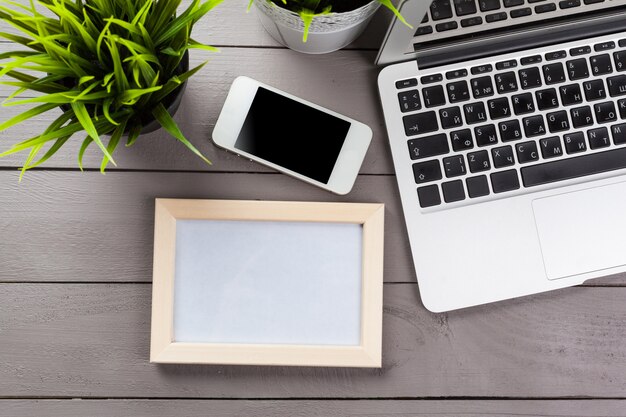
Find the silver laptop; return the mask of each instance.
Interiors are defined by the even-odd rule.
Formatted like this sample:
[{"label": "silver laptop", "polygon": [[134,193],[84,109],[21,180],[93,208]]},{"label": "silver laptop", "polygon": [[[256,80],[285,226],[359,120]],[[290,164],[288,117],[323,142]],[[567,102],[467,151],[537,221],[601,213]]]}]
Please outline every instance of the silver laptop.
[{"label": "silver laptop", "polygon": [[376,62],[387,66],[379,73],[379,89],[422,301],[433,312],[446,311],[580,284],[593,278],[626,271],[626,0],[434,0],[407,0],[400,5],[401,12],[414,28],[393,20]]}]

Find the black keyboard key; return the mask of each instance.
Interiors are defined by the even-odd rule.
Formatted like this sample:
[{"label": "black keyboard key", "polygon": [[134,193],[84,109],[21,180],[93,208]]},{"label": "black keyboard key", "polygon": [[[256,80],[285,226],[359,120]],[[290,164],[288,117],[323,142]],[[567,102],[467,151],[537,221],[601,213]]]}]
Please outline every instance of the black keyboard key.
[{"label": "black keyboard key", "polygon": [[501,137],[502,142],[507,142],[522,139],[522,132],[518,120],[512,119],[499,123],[500,139]]},{"label": "black keyboard key", "polygon": [[557,9],[556,5],[552,3],[547,3],[549,4],[544,4],[535,6],[535,13],[539,14],[549,12],[555,11]]},{"label": "black keyboard key", "polygon": [[521,94],[512,96],[513,108],[516,115],[535,112],[535,108],[533,100],[532,94],[528,93]]},{"label": "black keyboard key", "polygon": [[581,4],[580,0],[564,0],[559,2],[559,8],[562,9],[567,9],[580,6]]},{"label": "black keyboard key", "polygon": [[522,179],[525,187],[530,187],[570,179],[626,168],[626,147],[602,152],[592,153],[577,157],[559,160],[552,162],[525,167],[521,171]]},{"label": "black keyboard key", "polygon": [[413,171],[416,184],[420,184],[432,181],[438,180],[442,178],[442,174],[439,162],[438,160],[433,160],[429,161],[413,164]]},{"label": "black keyboard key", "polygon": [[510,12],[510,16],[513,18],[517,18],[527,16],[532,14],[532,12],[531,8],[520,8],[522,9],[517,9],[513,10]]},{"label": "black keyboard key", "polygon": [[594,105],[594,111],[596,118],[597,123],[605,123],[617,120],[617,117],[614,104],[613,102],[605,102],[599,103]]},{"label": "black keyboard key", "polygon": [[498,92],[502,94],[515,91],[518,89],[517,80],[513,71],[508,72],[496,74],[495,79]]},{"label": "black keyboard key", "polygon": [[433,33],[433,27],[429,25],[425,25],[425,26],[419,26],[415,33],[415,36],[420,36],[429,34]]},{"label": "black keyboard key", "polygon": [[506,60],[508,61],[503,61],[496,63],[496,69],[498,70],[502,70],[511,69],[517,67],[517,61],[515,60]]},{"label": "black keyboard key", "polygon": [[397,89],[400,89],[412,87],[417,85],[418,83],[416,78],[412,78],[408,79],[402,80],[396,82],[395,84]]},{"label": "black keyboard key", "polygon": [[453,181],[442,183],[442,190],[445,202],[450,203],[465,200],[465,194],[463,186],[463,182],[460,180]]},{"label": "black keyboard key", "polygon": [[587,78],[589,77],[587,62],[586,58],[580,58],[568,61],[567,61],[566,65],[570,80],[572,81]]},{"label": "black keyboard key", "polygon": [[595,75],[600,75],[607,74],[612,72],[612,65],[611,58],[609,54],[602,54],[604,55],[599,55],[591,57],[590,60],[592,73]]},{"label": "black keyboard key", "polygon": [[585,97],[587,101],[592,101],[606,98],[606,90],[603,83],[602,79],[597,79],[589,81],[583,83],[584,93],[585,91]]},{"label": "black keyboard key", "polygon": [[446,79],[450,80],[467,76],[468,74],[467,70],[463,69],[457,69],[459,70],[455,70],[447,72],[446,73]]},{"label": "black keyboard key", "polygon": [[526,137],[531,137],[543,135],[546,133],[545,127],[543,119],[543,116],[539,115],[527,117],[523,119],[524,130]]},{"label": "black keyboard key", "polygon": [[626,123],[621,123],[623,124],[619,124],[611,126],[611,132],[613,137],[613,141],[615,145],[621,145],[626,143]]},{"label": "black keyboard key", "polygon": [[463,124],[461,115],[461,111],[459,107],[453,107],[449,108],[446,108],[439,110],[440,119],[441,119],[442,128],[446,129],[459,126]]},{"label": "black keyboard key", "polygon": [[464,16],[469,14],[473,14],[477,13],[476,0],[453,0],[457,16]]},{"label": "black keyboard key", "polygon": [[431,16],[433,20],[439,20],[451,18],[452,16],[451,0],[435,0],[431,3],[430,8]]},{"label": "black keyboard key", "polygon": [[463,155],[455,155],[455,156],[444,158],[443,161],[444,169],[446,177],[449,178],[464,175],[466,174],[466,169]]},{"label": "black keyboard key", "polygon": [[499,168],[514,165],[515,161],[514,159],[512,147],[510,146],[504,146],[502,147],[494,148],[491,150],[493,162],[495,168]]},{"label": "black keyboard key", "polygon": [[448,96],[449,101],[452,103],[469,100],[470,96],[468,86],[466,81],[456,81],[458,82],[449,83],[446,85]]},{"label": "black keyboard key", "polygon": [[540,140],[540,147],[543,159],[546,159],[563,156],[563,150],[561,144],[560,138],[555,136],[556,137],[552,137],[546,138]]},{"label": "black keyboard key", "polygon": [[584,135],[582,132],[574,132],[563,135],[563,140],[565,144],[565,149],[568,154],[572,154],[586,151],[586,143]]},{"label": "black keyboard key", "polygon": [[418,90],[410,90],[408,91],[400,92],[398,95],[400,105],[402,113],[406,112],[420,110],[421,108],[421,103],[419,94]]},{"label": "black keyboard key", "polygon": [[460,151],[469,149],[473,148],[473,142],[471,133],[470,129],[462,129],[464,130],[454,131],[450,133],[450,137],[452,145],[454,151]]},{"label": "black keyboard key", "polygon": [[626,99],[621,99],[619,100],[618,101],[618,105],[620,116],[622,119],[626,119]]},{"label": "black keyboard key", "polygon": [[559,94],[560,92],[561,101],[564,106],[581,103],[583,101],[581,92],[579,84],[568,85],[559,87]]},{"label": "black keyboard key", "polygon": [[464,110],[466,123],[471,124],[479,123],[487,121],[487,117],[484,105],[481,101],[476,103],[473,103],[464,105]]},{"label": "black keyboard key", "polygon": [[559,111],[546,114],[546,118],[548,126],[549,131],[552,133],[568,130],[570,127],[568,119],[567,112],[563,110],[564,111]]},{"label": "black keyboard key", "polygon": [[615,49],[615,43],[612,41],[607,41],[594,45],[594,51],[599,52]]},{"label": "black keyboard key", "polygon": [[580,107],[574,108],[570,110],[572,122],[574,128],[578,128],[592,125],[593,121],[591,109],[589,106],[584,106]]},{"label": "black keyboard key", "polygon": [[411,136],[430,132],[438,130],[438,126],[436,114],[433,110],[429,112],[427,112],[409,115],[403,117],[403,121],[406,135]]},{"label": "black keyboard key", "polygon": [[483,151],[474,152],[467,154],[468,160],[469,168],[472,173],[477,172],[488,170],[491,168],[487,151],[483,150]]},{"label": "black keyboard key", "polygon": [[538,153],[537,146],[536,142],[532,141],[527,141],[529,142],[524,142],[520,143],[515,146],[516,150],[517,158],[520,163],[526,163],[535,161],[539,159]]},{"label": "black keyboard key", "polygon": [[602,128],[591,129],[587,132],[589,143],[590,149],[596,149],[610,146],[610,141],[608,131],[606,127],[600,127]]},{"label": "black keyboard key", "polygon": [[506,20],[508,16],[506,12],[499,12],[501,13],[496,13],[490,14],[486,16],[486,21],[489,23],[505,20]]},{"label": "black keyboard key", "polygon": [[522,57],[520,61],[522,65],[527,65],[541,63],[542,59],[541,55],[534,55],[532,56]]},{"label": "black keyboard key", "polygon": [[423,84],[429,84],[442,81],[444,79],[443,78],[442,74],[432,74],[430,75],[423,76],[419,79],[422,83]]},{"label": "black keyboard key", "polygon": [[609,91],[609,96],[614,97],[624,95],[626,94],[626,75],[618,75],[620,76],[608,77],[607,79],[607,83]]},{"label": "black keyboard key", "polygon": [[533,67],[529,68],[520,69],[518,72],[520,78],[520,82],[523,89],[527,89],[539,87],[543,84],[542,83],[540,73],[538,67]]},{"label": "black keyboard key", "polygon": [[577,56],[591,53],[591,47],[589,46],[580,46],[582,47],[571,48],[569,52],[571,56]]},{"label": "black keyboard key", "polygon": [[584,0],[584,3],[588,5],[589,4],[593,4],[603,2],[606,0]]},{"label": "black keyboard key", "polygon": [[495,126],[491,124],[492,125],[487,125],[476,127],[474,129],[474,133],[476,140],[478,146],[487,146],[495,144],[498,142]]},{"label": "black keyboard key", "polygon": [[544,78],[547,84],[552,84],[561,83],[565,81],[565,72],[562,64],[559,62],[557,63],[548,64],[543,66],[543,70]]},{"label": "black keyboard key", "polygon": [[491,96],[494,94],[493,84],[490,76],[486,76],[473,79],[470,82],[474,98],[477,99],[482,97],[486,97]]},{"label": "black keyboard key", "polygon": [[511,7],[518,6],[524,4],[524,0],[503,0],[503,3],[505,7]]},{"label": "black keyboard key", "polygon": [[475,17],[466,18],[462,20],[461,21],[461,26],[464,27],[469,27],[479,25],[483,23],[482,17],[478,16],[473,16]]},{"label": "black keyboard key", "polygon": [[559,105],[556,91],[553,87],[549,89],[536,91],[535,94],[537,102],[537,106],[539,110],[544,110],[558,107]]},{"label": "black keyboard key", "polygon": [[446,134],[438,134],[431,136],[409,140],[408,143],[409,151],[411,159],[421,159],[449,153],[449,148]]},{"label": "black keyboard key", "polygon": [[440,205],[441,203],[441,199],[437,185],[429,185],[431,186],[421,187],[417,189],[419,203],[421,208],[425,208]]},{"label": "black keyboard key", "polygon": [[456,21],[449,21],[444,23],[440,23],[435,26],[437,32],[443,32],[456,29],[458,28],[458,25]]},{"label": "black keyboard key", "polygon": [[621,39],[620,41],[619,39],[618,45],[621,47],[626,47],[626,39]]},{"label": "black keyboard key", "polygon": [[494,193],[501,193],[516,190],[520,188],[519,179],[517,173],[515,169],[501,172],[498,172],[490,174],[492,186]]},{"label": "black keyboard key", "polygon": [[555,51],[548,53],[547,52],[544,56],[547,61],[549,61],[566,58],[568,53],[564,50],[558,50],[560,51]]},{"label": "black keyboard key", "polygon": [[471,68],[471,73],[474,75],[487,73],[492,71],[493,69],[492,65],[488,64],[484,64],[486,65],[482,65],[476,66]]},{"label": "black keyboard key", "polygon": [[500,2],[500,0],[479,0],[479,2],[480,10],[484,12],[495,10],[499,9],[501,7]]},{"label": "black keyboard key", "polygon": [[476,198],[489,195],[490,192],[487,178],[484,174],[480,176],[472,177],[466,179],[466,183],[468,194],[470,198]]},{"label": "black keyboard key", "polygon": [[425,107],[433,107],[442,105],[446,104],[445,94],[442,86],[437,84],[436,86],[428,87],[422,89],[422,91],[424,102]]},{"label": "black keyboard key", "polygon": [[618,71],[625,71],[626,69],[626,51],[618,51],[613,54],[614,59],[615,63],[615,69]]}]

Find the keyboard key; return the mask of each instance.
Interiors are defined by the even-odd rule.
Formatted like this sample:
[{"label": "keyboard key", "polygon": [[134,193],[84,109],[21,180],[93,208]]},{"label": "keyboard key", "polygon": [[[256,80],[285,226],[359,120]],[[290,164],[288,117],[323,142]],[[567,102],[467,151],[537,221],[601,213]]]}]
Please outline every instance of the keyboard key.
[{"label": "keyboard key", "polygon": [[463,155],[454,155],[456,156],[448,157],[443,159],[444,170],[447,178],[449,178],[464,175],[466,174],[466,169]]},{"label": "keyboard key", "polygon": [[525,68],[518,71],[519,76],[521,84],[523,89],[529,89],[531,88],[540,87],[542,84],[540,73],[538,67],[533,67],[529,68]]},{"label": "keyboard key", "polygon": [[608,131],[606,127],[600,127],[602,128],[591,129],[587,132],[589,143],[591,149],[596,149],[610,146],[610,141]]},{"label": "keyboard key", "polygon": [[591,53],[591,47],[589,46],[580,46],[582,47],[578,47],[570,49],[569,52],[571,56],[577,56]]},{"label": "keyboard key", "polygon": [[415,181],[418,185],[424,183],[441,179],[442,175],[440,165],[438,159],[429,161],[418,163],[413,164],[413,170]]},{"label": "keyboard key", "polygon": [[494,99],[488,101],[488,106],[491,119],[497,119],[511,116],[511,111],[508,103],[508,99],[505,97],[502,97]]},{"label": "keyboard key", "polygon": [[606,0],[584,0],[584,3],[588,5],[589,4],[593,4],[603,2]]},{"label": "keyboard key", "polygon": [[511,72],[500,73],[495,76],[495,79],[497,87],[497,91],[502,94],[515,91],[518,89],[516,78],[514,72],[510,71]]},{"label": "keyboard key", "polygon": [[446,72],[446,79],[450,80],[467,76],[468,74],[467,70],[463,69],[460,69],[452,71]]},{"label": "keyboard key", "polygon": [[417,85],[417,79],[415,78],[411,78],[409,79],[401,80],[396,82],[395,84],[397,89],[400,89],[412,87]]},{"label": "keyboard key", "polygon": [[605,123],[617,120],[617,117],[614,104],[613,102],[602,102],[604,103],[594,104],[594,110],[595,114],[597,123]]},{"label": "keyboard key", "polygon": [[613,55],[615,62],[615,69],[618,71],[625,71],[626,69],[626,51],[618,51],[620,52],[615,52]]},{"label": "keyboard key", "polygon": [[431,186],[422,187],[417,189],[418,196],[419,202],[421,208],[425,208],[440,205],[441,203],[441,199],[437,185],[429,185]]},{"label": "keyboard key", "polygon": [[614,97],[624,95],[626,94],[626,75],[618,75],[620,76],[608,77],[607,79],[607,83],[609,91],[609,96]]},{"label": "keyboard key", "polygon": [[[483,151],[474,152],[467,155],[468,159],[469,168],[472,173],[477,172],[488,170],[491,168],[487,151],[483,150]],[[626,130],[623,131],[626,133]]]},{"label": "keyboard key", "polygon": [[471,124],[479,123],[481,122],[485,122],[487,119],[485,108],[483,102],[476,102],[478,103],[467,104],[464,106],[464,110],[466,123]]},{"label": "keyboard key", "polygon": [[565,74],[562,63],[558,62],[558,63],[549,64],[542,67],[545,80],[547,84],[552,84],[561,83],[565,81]]},{"label": "keyboard key", "polygon": [[473,148],[473,142],[471,133],[470,129],[462,129],[464,130],[455,131],[450,133],[450,137],[452,145],[454,151],[460,151],[469,149]]},{"label": "keyboard key", "polygon": [[580,6],[581,5],[580,0],[564,0],[559,2],[559,8],[562,9],[567,9]]},{"label": "keyboard key", "polygon": [[433,110],[429,112],[427,112],[409,115],[403,117],[403,121],[406,135],[411,136],[430,132],[438,130],[438,126],[436,114]]},{"label": "keyboard key", "polygon": [[444,79],[443,78],[442,74],[433,74],[429,75],[420,77],[420,81],[424,84],[428,84],[442,81]]},{"label": "keyboard key", "polygon": [[535,13],[539,14],[549,12],[555,11],[557,9],[556,5],[552,3],[547,3],[549,4],[544,4],[536,6],[535,7]]},{"label": "keyboard key", "polygon": [[468,86],[466,81],[456,81],[458,82],[449,83],[446,85],[448,96],[449,101],[452,103],[469,100],[470,96]]},{"label": "keyboard key", "polygon": [[478,16],[473,16],[475,17],[466,18],[462,20],[461,21],[461,26],[464,27],[469,27],[479,25],[483,23],[482,17]]},{"label": "keyboard key", "polygon": [[506,20],[508,16],[506,12],[499,12],[501,13],[496,13],[487,15],[485,20],[489,23],[505,20]]},{"label": "keyboard key", "polygon": [[493,96],[494,92],[492,81],[490,76],[486,76],[473,79],[470,82],[474,98],[477,99],[483,97]]},{"label": "keyboard key", "polygon": [[519,9],[513,10],[510,12],[510,16],[513,18],[518,18],[530,15],[532,14],[532,12],[531,8],[523,8]]},{"label": "keyboard key", "polygon": [[415,36],[420,36],[429,34],[433,33],[433,27],[429,25],[425,25],[425,26],[419,26],[415,33]]},{"label": "keyboard key", "polygon": [[484,12],[495,10],[499,9],[501,7],[500,2],[500,0],[479,0],[479,2],[480,10]]},{"label": "keyboard key", "polygon": [[563,138],[565,145],[566,152],[569,154],[583,152],[587,149],[585,140],[583,132],[573,132],[564,135]]},{"label": "keyboard key", "polygon": [[453,181],[442,183],[442,190],[445,202],[450,203],[465,200],[465,194],[463,186],[463,182],[460,180]]},{"label": "keyboard key", "polygon": [[549,131],[552,133],[568,130],[570,129],[567,113],[566,111],[556,111],[558,112],[548,113],[546,116]]},{"label": "keyboard key", "polygon": [[547,61],[562,59],[567,57],[567,55],[566,51],[562,50],[558,51],[554,51],[549,53],[546,53],[544,56]]},{"label": "keyboard key", "polygon": [[409,140],[408,144],[410,156],[412,160],[421,159],[444,154],[449,153],[449,148],[446,134],[438,134],[431,136]]},{"label": "keyboard key", "polygon": [[537,146],[536,142],[532,141],[524,142],[515,145],[517,157],[519,163],[526,163],[535,161],[539,159],[538,153]]},{"label": "keyboard key", "polygon": [[519,179],[515,169],[490,174],[492,186],[494,193],[501,193],[515,190],[520,188]]},{"label": "keyboard key", "polygon": [[493,71],[493,68],[491,64],[484,64],[486,65],[482,65],[476,66],[471,68],[471,74],[475,75],[480,74],[482,74]]},{"label": "keyboard key", "polygon": [[556,90],[553,88],[548,89],[536,91],[535,93],[537,104],[539,110],[544,110],[559,107],[559,102],[558,102]]},{"label": "keyboard key", "polygon": [[401,92],[398,95],[400,105],[402,113],[406,112],[420,110],[421,108],[421,104],[418,90],[411,90],[407,91]]},{"label": "keyboard key", "polygon": [[459,126],[463,124],[461,115],[461,111],[459,107],[453,107],[449,108],[446,108],[439,110],[440,119],[441,119],[442,128],[446,129]]},{"label": "keyboard key", "polygon": [[572,122],[574,128],[578,128],[588,126],[593,124],[593,121],[591,109],[589,106],[583,106],[581,107],[574,108],[570,110]]},{"label": "keyboard key", "polygon": [[611,126],[611,132],[613,137],[613,141],[615,145],[620,145],[626,143],[626,123],[621,123],[623,124],[619,124]]},{"label": "keyboard key", "polygon": [[524,4],[524,0],[504,0],[503,3],[506,8],[511,7],[518,6]]},{"label": "keyboard key", "polygon": [[532,64],[541,63],[542,62],[542,58],[541,55],[534,55],[532,56],[522,57],[520,61],[522,65],[528,65]]},{"label": "keyboard key", "polygon": [[599,52],[615,49],[615,43],[612,41],[606,41],[608,42],[604,42],[594,45],[594,51]]},{"label": "keyboard key", "polygon": [[470,198],[476,198],[489,195],[490,192],[487,178],[484,174],[480,176],[472,177],[466,179],[466,185],[468,190],[468,194]]},{"label": "keyboard key", "polygon": [[430,10],[431,16],[433,20],[438,20],[447,19],[452,17],[452,13],[451,2],[450,0],[434,0],[430,6]]},{"label": "keyboard key", "polygon": [[427,87],[422,89],[423,99],[424,97],[424,103],[426,107],[433,107],[442,105],[446,104],[446,101],[443,88],[441,85],[435,85],[437,86]]},{"label": "keyboard key", "polygon": [[581,92],[579,84],[573,84],[571,85],[563,86],[559,87],[559,91],[561,99],[561,101],[564,106],[581,103],[583,101]]},{"label": "keyboard key", "polygon": [[528,93],[521,94],[512,96],[513,108],[516,115],[528,113],[535,112],[534,102],[533,101],[532,94]]},{"label": "keyboard key", "polygon": [[513,155],[513,151],[511,146],[502,146],[504,147],[499,147],[491,150],[493,162],[495,168],[499,168],[514,165],[515,161]]},{"label": "keyboard key", "polygon": [[508,61],[504,61],[496,63],[496,69],[499,70],[504,70],[513,68],[517,67],[517,61],[515,60],[506,60]]},{"label": "keyboard key", "polygon": [[620,116],[622,119],[626,119],[626,99],[621,99],[619,100],[618,101],[618,105]]},{"label": "keyboard key", "polygon": [[590,58],[592,74],[596,75],[600,75],[607,74],[612,72],[612,66],[611,59],[609,54],[605,54],[594,56]]},{"label": "keyboard key", "polygon": [[542,135],[546,133],[543,117],[540,115],[533,116],[527,117],[523,119],[524,130],[526,137],[532,137]]},{"label": "keyboard key", "polygon": [[540,145],[542,156],[545,159],[563,156],[563,150],[561,144],[560,138],[556,136],[554,137],[545,138],[540,140]]},{"label": "keyboard key", "polygon": [[498,142],[495,127],[492,123],[491,125],[480,126],[474,128],[474,133],[476,140],[478,146],[487,146],[495,144]]},{"label": "keyboard key", "polygon": [[567,61],[566,65],[570,80],[572,81],[587,78],[589,77],[587,62],[586,58],[580,58],[573,60]]},{"label": "keyboard key", "polygon": [[512,119],[499,123],[500,139],[501,137],[502,142],[507,142],[522,139],[522,134],[519,122],[515,119]]},{"label": "keyboard key", "polygon": [[435,26],[437,32],[443,32],[455,29],[459,28],[458,27],[458,25],[456,21],[449,21],[444,23],[440,23]]},{"label": "keyboard key", "polygon": [[606,92],[603,81],[600,79],[596,79],[598,80],[594,80],[588,81],[583,83],[583,87],[585,92],[585,97],[587,101],[592,101],[606,98]]},{"label": "keyboard key", "polygon": [[469,14],[473,14],[477,13],[477,9],[475,0],[454,0],[454,4],[457,16],[464,16]]}]

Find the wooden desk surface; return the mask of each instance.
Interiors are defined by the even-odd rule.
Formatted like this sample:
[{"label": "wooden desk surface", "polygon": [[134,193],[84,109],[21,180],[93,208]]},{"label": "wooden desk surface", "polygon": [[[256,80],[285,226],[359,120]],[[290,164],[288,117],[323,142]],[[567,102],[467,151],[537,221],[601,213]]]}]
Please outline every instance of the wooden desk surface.
[{"label": "wooden desk surface", "polygon": [[[210,168],[161,131],[141,138],[133,149],[122,149],[115,155],[119,166],[103,176],[98,171],[101,157],[95,146],[86,154],[86,173],[75,169],[81,137],[71,142],[42,169],[28,173],[20,185],[16,169],[24,156],[0,159],[0,416],[230,416],[435,415],[442,416],[523,415],[562,416],[626,416],[626,275],[608,277],[578,287],[444,314],[432,314],[421,306],[375,83],[378,69],[372,64],[389,14],[382,10],[367,33],[349,49],[323,56],[305,56],[280,47],[263,31],[254,13],[245,14],[246,0],[233,0],[221,5],[196,28],[195,38],[221,47],[202,72],[191,80],[177,118],[186,134],[215,164]],[[148,363],[154,202],[155,197],[376,202],[386,203],[383,369],[377,370],[215,366],[161,366]],[[374,131],[373,142],[353,192],[344,198],[335,196],[217,149],[208,140],[232,80],[239,75],[247,75],[368,123]],[[53,116],[46,116],[0,134],[0,150],[43,129]],[[1,109],[2,121],[16,113],[16,108]],[[208,56],[194,52],[192,64]],[[14,47],[0,42],[0,52]],[[0,96],[6,97],[8,89],[0,86]]]}]

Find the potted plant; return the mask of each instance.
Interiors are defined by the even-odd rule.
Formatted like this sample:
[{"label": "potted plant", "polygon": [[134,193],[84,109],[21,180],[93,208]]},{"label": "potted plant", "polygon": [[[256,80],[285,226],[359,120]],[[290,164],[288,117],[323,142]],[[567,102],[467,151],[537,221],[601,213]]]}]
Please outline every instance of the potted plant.
[{"label": "potted plant", "polygon": [[[104,154],[101,167],[103,173],[109,162],[114,163],[113,154],[122,138],[126,136],[126,146],[131,146],[141,134],[162,127],[206,162],[210,163],[185,137],[172,117],[178,106],[187,80],[201,69],[205,63],[189,70],[188,49],[197,48],[212,51],[216,49],[195,41],[190,36],[194,24],[222,0],[194,1],[181,13],[176,12],[182,0],[36,0],[26,6],[10,0],[0,0],[0,18],[17,30],[19,34],[0,32],[0,37],[25,47],[21,50],[0,53],[0,77],[2,84],[18,88],[4,101],[3,106],[29,106],[24,112],[0,124],[1,131],[46,112],[60,108],[62,112],[45,130],[1,153],[0,157],[24,151],[29,151],[21,173],[45,162],[76,134],[86,132],[79,152],[78,163],[82,171],[82,156],[90,144],[96,144]],[[23,93],[29,93],[31,98],[19,99]]]},{"label": "potted plant", "polygon": [[261,22],[265,28],[277,41],[293,50],[300,52],[316,54],[331,52],[340,49],[354,41],[363,31],[381,4],[387,7],[406,25],[410,26],[397,10],[391,0],[250,0],[250,6],[254,3],[257,8]]}]

